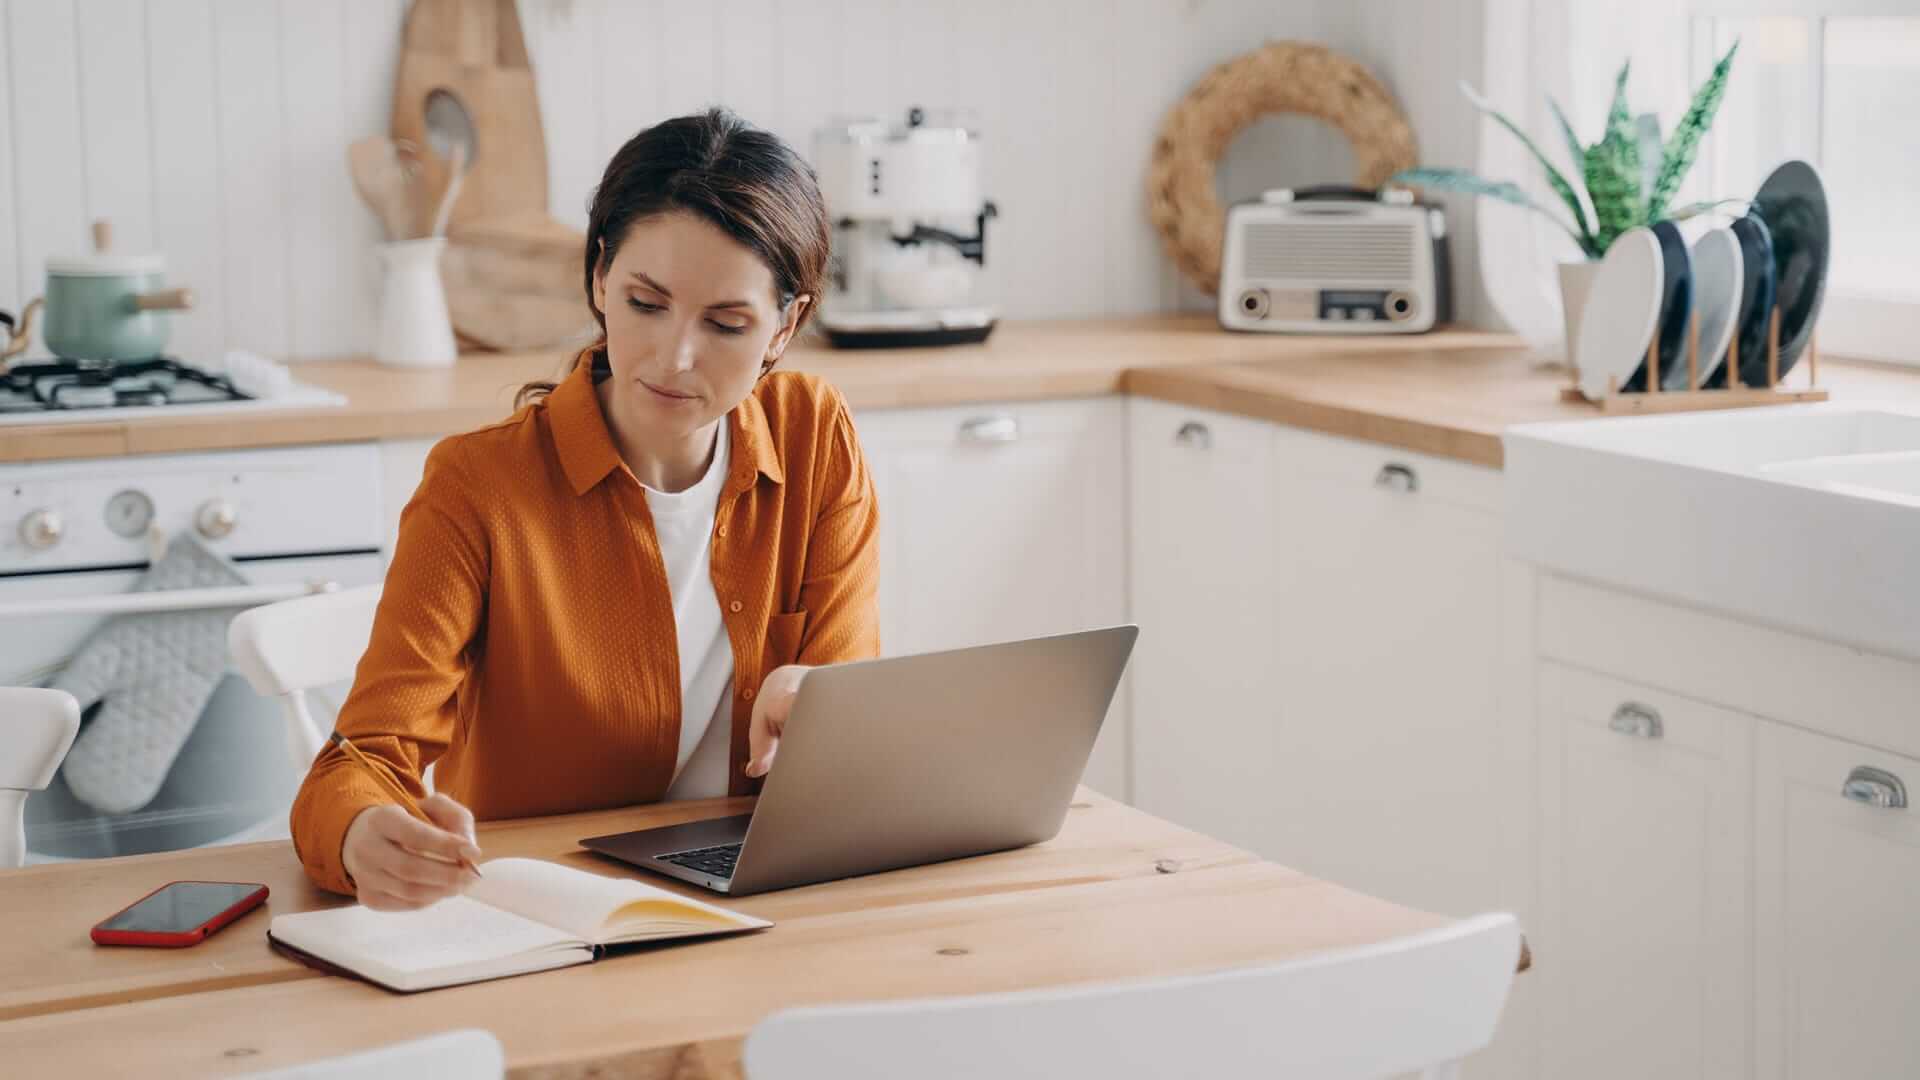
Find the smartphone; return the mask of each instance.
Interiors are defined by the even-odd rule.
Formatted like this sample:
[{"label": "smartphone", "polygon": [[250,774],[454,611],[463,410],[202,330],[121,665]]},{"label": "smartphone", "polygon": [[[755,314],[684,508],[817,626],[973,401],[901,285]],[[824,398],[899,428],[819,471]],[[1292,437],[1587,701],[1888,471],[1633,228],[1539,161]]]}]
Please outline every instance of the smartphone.
[{"label": "smartphone", "polygon": [[91,938],[96,944],[165,947],[192,946],[265,901],[269,891],[265,884],[197,881],[175,881],[162,886],[91,928]]}]

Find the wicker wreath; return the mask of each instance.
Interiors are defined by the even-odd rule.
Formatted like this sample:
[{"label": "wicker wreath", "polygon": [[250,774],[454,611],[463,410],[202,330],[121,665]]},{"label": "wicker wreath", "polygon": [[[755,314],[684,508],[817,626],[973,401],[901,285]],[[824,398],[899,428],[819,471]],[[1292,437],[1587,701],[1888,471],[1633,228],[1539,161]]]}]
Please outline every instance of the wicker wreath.
[{"label": "wicker wreath", "polygon": [[1416,164],[1416,145],[1410,125],[1384,86],[1355,61],[1318,45],[1299,42],[1275,42],[1214,67],[1167,115],[1155,142],[1148,179],[1149,212],[1179,270],[1210,295],[1218,290],[1225,215],[1215,190],[1216,161],[1244,129],[1267,113],[1298,113],[1322,119],[1344,134],[1352,146],[1357,168],[1356,185],[1375,188],[1395,173]]}]

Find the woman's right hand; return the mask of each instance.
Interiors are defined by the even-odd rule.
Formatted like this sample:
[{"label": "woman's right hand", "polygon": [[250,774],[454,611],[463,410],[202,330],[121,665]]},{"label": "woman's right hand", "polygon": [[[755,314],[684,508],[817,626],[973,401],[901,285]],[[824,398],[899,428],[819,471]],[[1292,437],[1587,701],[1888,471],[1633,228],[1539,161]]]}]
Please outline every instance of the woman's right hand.
[{"label": "woman's right hand", "polygon": [[463,892],[477,879],[456,861],[463,856],[477,865],[482,853],[475,842],[472,812],[451,798],[437,793],[420,802],[423,809],[436,825],[423,823],[397,804],[382,804],[362,810],[351,822],[342,845],[342,861],[362,904],[373,910],[412,910]]}]

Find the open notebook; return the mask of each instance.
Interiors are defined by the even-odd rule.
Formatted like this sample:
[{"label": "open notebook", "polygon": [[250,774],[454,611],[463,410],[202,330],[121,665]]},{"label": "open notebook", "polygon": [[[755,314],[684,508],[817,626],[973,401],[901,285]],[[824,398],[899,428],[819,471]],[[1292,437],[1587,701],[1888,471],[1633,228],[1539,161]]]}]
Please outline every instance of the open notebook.
[{"label": "open notebook", "polygon": [[359,906],[275,916],[268,933],[274,943],[308,959],[394,990],[416,991],[591,962],[609,945],[731,933],[768,927],[772,923],[684,897],[632,879],[609,878],[536,859],[504,858],[482,863],[483,878],[465,893],[410,912],[378,912]]}]

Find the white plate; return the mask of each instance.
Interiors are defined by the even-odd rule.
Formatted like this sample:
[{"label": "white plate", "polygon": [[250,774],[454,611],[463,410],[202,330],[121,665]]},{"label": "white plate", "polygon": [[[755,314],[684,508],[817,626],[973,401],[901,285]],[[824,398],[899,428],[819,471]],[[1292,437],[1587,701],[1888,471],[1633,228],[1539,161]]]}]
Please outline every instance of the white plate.
[{"label": "white plate", "polygon": [[1583,311],[1578,339],[1579,391],[1590,400],[1598,401],[1607,394],[1610,380],[1622,387],[1646,359],[1648,346],[1656,331],[1661,311],[1665,267],[1659,242],[1651,230],[1641,226],[1620,235],[1608,250],[1593,278]]},{"label": "white plate", "polygon": [[1743,257],[1738,239],[1728,226],[1716,226],[1700,236],[1691,247],[1694,311],[1698,319],[1699,355],[1696,389],[1721,367],[1734,332],[1739,310],[1744,272]]}]

